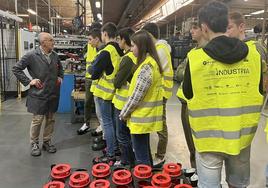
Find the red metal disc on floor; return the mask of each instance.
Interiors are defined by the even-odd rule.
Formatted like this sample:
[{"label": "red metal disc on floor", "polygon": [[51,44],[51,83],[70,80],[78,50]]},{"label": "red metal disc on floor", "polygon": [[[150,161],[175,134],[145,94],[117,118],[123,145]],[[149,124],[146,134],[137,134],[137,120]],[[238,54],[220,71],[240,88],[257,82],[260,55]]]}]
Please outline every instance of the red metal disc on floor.
[{"label": "red metal disc on floor", "polygon": [[83,188],[87,186],[88,184],[89,186],[90,181],[89,174],[86,172],[74,172],[70,177],[70,179],[69,184],[71,188]]},{"label": "red metal disc on floor", "polygon": [[112,181],[117,185],[126,185],[132,182],[132,179],[130,171],[126,170],[117,170],[119,171],[115,171],[113,174]]},{"label": "red metal disc on floor", "polygon": [[63,180],[69,176],[70,176],[71,172],[71,166],[68,164],[59,164],[55,166],[54,166],[51,171],[51,177],[56,180]]},{"label": "red metal disc on floor", "polygon": [[163,174],[167,174],[171,177],[177,177],[181,175],[181,166],[180,164],[172,163],[167,163],[169,164],[165,164],[163,168]]},{"label": "red metal disc on floor", "polygon": [[136,166],[135,167],[133,173],[135,177],[142,179],[146,179],[151,177],[152,175],[152,168],[150,166],[146,165],[138,165]]},{"label": "red metal disc on floor", "polygon": [[155,174],[152,178],[152,179],[151,183],[154,188],[170,188],[171,186],[171,179],[169,175],[165,174]]},{"label": "red metal disc on floor", "polygon": [[43,186],[45,187],[42,188],[64,188],[65,186],[66,185],[62,182],[58,181],[54,181],[50,182]]},{"label": "red metal disc on floor", "polygon": [[187,184],[180,184],[178,185],[177,185],[173,188],[192,188],[192,186]]},{"label": "red metal disc on floor", "polygon": [[92,168],[92,175],[97,178],[104,178],[110,175],[111,172],[110,167],[108,164],[102,163],[98,163],[100,164],[95,164]]},{"label": "red metal disc on floor", "polygon": [[98,180],[93,181],[90,185],[90,188],[110,188],[110,182],[108,180],[100,179]]}]

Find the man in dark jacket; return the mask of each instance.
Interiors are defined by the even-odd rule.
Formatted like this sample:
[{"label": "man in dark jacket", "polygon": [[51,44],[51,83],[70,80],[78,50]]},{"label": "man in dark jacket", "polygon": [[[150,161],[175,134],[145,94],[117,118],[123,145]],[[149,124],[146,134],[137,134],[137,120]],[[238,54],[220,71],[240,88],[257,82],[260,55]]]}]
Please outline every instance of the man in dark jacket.
[{"label": "man in dark jacket", "polygon": [[[30,85],[30,89],[28,90],[28,94],[26,104],[28,112],[33,114],[30,131],[31,151],[32,156],[41,156],[41,151],[39,147],[39,136],[43,120],[45,117],[45,125],[43,137],[43,149],[50,153],[55,153],[56,149],[54,145],[51,144],[51,140],[55,123],[54,114],[57,110],[58,106],[60,90],[60,85],[62,81],[63,75],[63,69],[58,56],[53,50],[54,44],[54,40],[52,36],[48,33],[42,32],[39,36],[40,47],[30,52],[23,56],[21,60],[15,64],[13,68],[13,72],[19,81],[25,86]],[[31,77],[32,78],[27,77],[23,71],[23,70],[27,68]]]}]

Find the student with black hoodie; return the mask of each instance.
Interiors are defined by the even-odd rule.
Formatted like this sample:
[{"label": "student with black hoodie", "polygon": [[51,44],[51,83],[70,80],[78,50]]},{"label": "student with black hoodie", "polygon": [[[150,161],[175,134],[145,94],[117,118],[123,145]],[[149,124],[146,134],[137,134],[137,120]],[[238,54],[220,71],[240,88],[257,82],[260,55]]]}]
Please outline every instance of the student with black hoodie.
[{"label": "student with black hoodie", "polygon": [[225,163],[226,179],[229,187],[248,187],[250,178],[250,146],[256,131],[260,115],[260,111],[263,100],[262,92],[261,71],[261,58],[254,45],[248,44],[234,38],[228,38],[225,34],[228,23],[228,9],[223,3],[214,1],[208,4],[199,10],[198,17],[200,26],[204,36],[209,42],[204,48],[194,51],[188,54],[189,60],[185,72],[183,86],[183,94],[187,101],[189,112],[189,117],[192,134],[196,149],[196,158],[197,172],[199,177],[198,188],[221,188],[221,173],[223,162]]},{"label": "student with black hoodie", "polygon": [[114,83],[113,83],[115,76],[118,71],[121,57],[123,55],[123,51],[120,48],[116,40],[117,29],[115,24],[108,22],[101,28],[101,36],[102,40],[106,45],[98,54],[93,63],[90,72],[92,76],[92,80],[99,80],[94,90],[93,95],[97,97],[99,104],[101,113],[101,117],[103,121],[103,125],[107,147],[107,152],[105,156],[95,158],[93,161],[95,163],[105,162],[111,165],[115,162],[115,152],[118,148],[116,140],[115,129],[114,114],[114,107],[112,103],[112,100],[115,93]]}]

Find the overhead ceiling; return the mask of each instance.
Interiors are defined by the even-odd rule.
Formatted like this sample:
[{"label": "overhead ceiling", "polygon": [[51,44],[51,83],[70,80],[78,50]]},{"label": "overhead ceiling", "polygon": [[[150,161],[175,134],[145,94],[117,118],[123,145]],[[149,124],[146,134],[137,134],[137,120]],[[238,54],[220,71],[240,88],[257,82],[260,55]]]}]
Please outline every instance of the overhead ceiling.
[{"label": "overhead ceiling", "polygon": [[[104,3],[103,10],[103,22],[113,22],[120,27],[132,26],[136,24],[141,18],[151,11],[155,9],[159,4],[159,3],[163,3],[167,0],[158,1],[160,0],[104,0],[103,3]],[[94,1],[96,0],[92,0],[90,1]]]},{"label": "overhead ceiling", "polygon": [[[181,26],[183,21],[185,21],[189,18],[192,17],[196,17],[199,9],[211,0],[194,0],[193,2],[177,10],[173,13],[160,21],[157,22],[160,27],[162,32],[167,32],[168,29],[170,33],[174,31],[174,26]],[[236,11],[240,12],[245,15],[251,13],[255,11],[262,10],[264,9],[264,1],[262,0],[250,0],[246,1],[242,0],[221,0],[229,7],[229,11]],[[256,20],[251,21],[251,19],[263,17],[263,14],[257,14],[259,15],[254,15],[250,17],[246,17],[248,24],[249,27],[252,27],[258,23],[262,21],[254,19]]]},{"label": "overhead ceiling", "polygon": [[[81,2],[86,1],[86,20],[88,25],[95,20],[97,20],[97,13],[103,13],[101,21],[104,23],[109,22],[113,22],[120,27],[133,26],[137,26],[137,23],[145,17],[149,15],[163,5],[168,0],[98,0],[79,0]],[[197,15],[197,10],[202,6],[211,0],[194,0],[192,3],[180,9],[158,22],[159,25],[163,27],[175,25],[179,25],[188,18]],[[17,0],[18,4],[18,14],[28,14],[27,9],[30,8],[35,10],[35,2],[37,2],[38,22],[39,25],[48,25],[49,18],[48,13],[48,0]],[[77,0],[50,0],[52,9],[51,12],[51,17],[55,17],[58,13],[61,17],[74,18],[77,14]],[[247,14],[264,8],[264,0],[250,0],[246,1],[242,0],[222,0],[227,3],[231,11],[235,10]],[[0,9],[15,12],[15,0],[0,0]],[[29,18],[24,18],[26,24],[30,20],[34,26],[37,17],[31,14]],[[97,1],[101,3],[101,8],[96,8],[95,3]],[[264,15],[262,14],[261,14],[247,18],[250,19],[256,17],[261,17]],[[71,20],[69,20],[69,24],[71,25]]]},{"label": "overhead ceiling", "polygon": [[[37,4],[37,10],[38,24],[42,26],[43,25],[47,25],[49,20],[49,13],[48,2],[49,0],[17,0],[18,8],[18,14],[29,14],[30,18],[24,18],[24,20],[27,24],[30,20],[33,25],[36,24],[36,16],[28,13],[27,10],[29,8],[35,11],[36,11],[36,2]],[[58,15],[64,18],[73,18],[78,15],[77,14],[77,0],[50,0],[51,3],[51,17],[56,17],[54,16]],[[6,11],[6,10],[15,13],[15,0],[0,0],[0,9]],[[90,0],[80,0],[80,2],[85,1],[86,3],[86,21],[87,25],[91,23],[92,23],[93,19],[91,8],[89,1]],[[81,11],[80,9],[80,13],[81,15]]]}]

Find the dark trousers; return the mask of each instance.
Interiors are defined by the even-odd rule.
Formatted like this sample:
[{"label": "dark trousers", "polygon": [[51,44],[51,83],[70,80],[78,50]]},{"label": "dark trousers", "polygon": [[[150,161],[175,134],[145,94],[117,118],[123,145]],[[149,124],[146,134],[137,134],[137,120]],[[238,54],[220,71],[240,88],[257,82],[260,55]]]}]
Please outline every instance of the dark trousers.
[{"label": "dark trousers", "polygon": [[186,101],[180,100],[182,104],[181,113],[181,117],[184,133],[187,144],[190,154],[190,160],[191,166],[192,168],[196,168],[195,153],[195,148],[192,136],[191,128],[190,126],[188,114],[188,109]]},{"label": "dark trousers", "polygon": [[121,151],[121,154],[120,159],[122,164],[126,164],[129,165],[134,166],[135,159],[131,141],[130,131],[128,127],[127,126],[126,122],[119,119],[119,115],[121,111],[116,108],[115,107],[114,115],[115,113],[116,131],[116,135],[120,151]]},{"label": "dark trousers", "polygon": [[147,134],[131,134],[131,138],[133,147],[136,160],[136,165],[140,164],[144,164],[147,165],[152,166],[152,159],[150,147],[150,135],[149,133]]},{"label": "dark trousers", "polygon": [[93,94],[94,93],[90,92],[90,88],[92,83],[92,80],[87,78],[85,80],[85,92],[84,109],[84,121],[88,126],[90,125],[90,121],[92,112],[92,105],[94,102]]},{"label": "dark trousers", "polygon": [[157,132],[159,140],[158,142],[157,149],[157,154],[156,152],[155,157],[160,158],[158,159],[163,159],[165,157],[168,141],[168,130],[166,120],[166,107],[167,99],[165,98],[163,98],[163,129],[161,131]]}]

